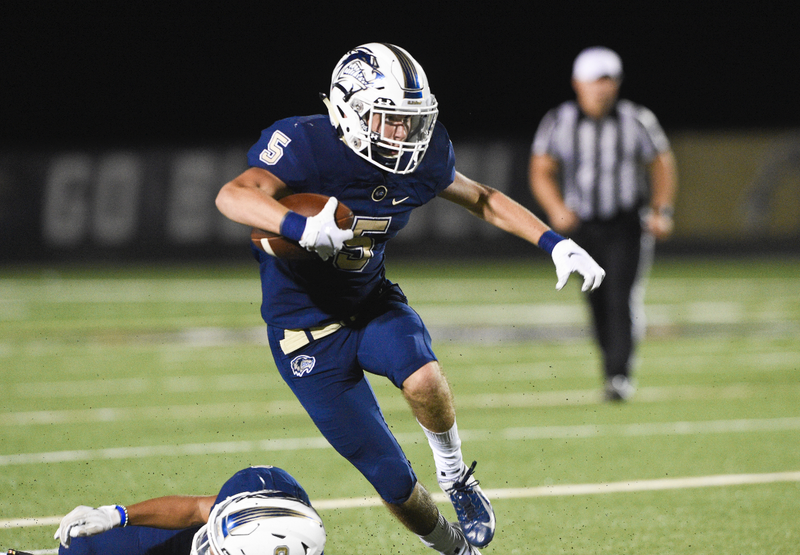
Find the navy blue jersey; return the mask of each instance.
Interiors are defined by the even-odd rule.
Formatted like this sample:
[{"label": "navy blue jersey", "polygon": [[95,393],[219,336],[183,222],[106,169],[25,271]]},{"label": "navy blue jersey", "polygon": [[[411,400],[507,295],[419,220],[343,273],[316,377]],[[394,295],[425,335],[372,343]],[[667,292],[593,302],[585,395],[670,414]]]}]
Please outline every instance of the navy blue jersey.
[{"label": "navy blue jersey", "polygon": [[455,161],[451,142],[444,126],[437,122],[432,141],[420,166],[412,174],[400,175],[382,170],[359,157],[339,138],[326,115],[286,118],[266,129],[248,153],[249,165],[266,169],[283,181],[295,193],[316,193],[335,197],[354,212],[354,237],[337,256],[329,260],[289,261],[276,258],[254,248],[255,254],[260,263],[263,296],[262,315],[266,323],[285,329],[313,328],[353,316],[367,297],[384,279],[384,259],[386,243],[408,223],[412,210],[430,201],[454,181]]}]

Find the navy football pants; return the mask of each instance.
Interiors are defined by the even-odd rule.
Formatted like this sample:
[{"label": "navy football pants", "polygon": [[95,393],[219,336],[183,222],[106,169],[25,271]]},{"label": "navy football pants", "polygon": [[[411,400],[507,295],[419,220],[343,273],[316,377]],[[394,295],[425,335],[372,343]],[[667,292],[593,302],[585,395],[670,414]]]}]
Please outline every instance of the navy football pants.
[{"label": "navy football pants", "polygon": [[[357,327],[345,327],[298,350],[284,354],[279,343],[284,336],[284,329],[268,327],[269,339],[275,361],[282,376],[321,432],[333,447],[362,473],[386,502],[396,504],[404,503],[413,492],[417,479],[408,460],[387,425],[364,371],[386,377],[399,389],[410,375],[426,364],[437,359],[432,350],[430,336],[418,314],[401,300],[392,299],[382,303],[378,314]],[[301,371],[299,361],[305,363]]]}]

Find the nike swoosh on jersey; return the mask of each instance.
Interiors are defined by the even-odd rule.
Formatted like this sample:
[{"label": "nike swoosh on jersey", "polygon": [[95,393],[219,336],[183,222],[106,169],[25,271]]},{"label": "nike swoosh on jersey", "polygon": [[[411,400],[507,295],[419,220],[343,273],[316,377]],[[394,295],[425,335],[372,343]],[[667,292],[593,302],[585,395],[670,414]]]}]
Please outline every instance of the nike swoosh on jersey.
[{"label": "nike swoosh on jersey", "polygon": [[396,205],[401,203],[405,201],[410,198],[407,196],[401,199],[393,199],[392,201],[392,205]]}]

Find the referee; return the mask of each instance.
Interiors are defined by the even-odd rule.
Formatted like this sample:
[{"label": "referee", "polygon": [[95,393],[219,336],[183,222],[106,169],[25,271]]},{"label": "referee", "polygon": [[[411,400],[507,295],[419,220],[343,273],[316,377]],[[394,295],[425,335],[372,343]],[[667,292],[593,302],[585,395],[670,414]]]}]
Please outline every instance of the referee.
[{"label": "referee", "polygon": [[671,234],[673,207],[677,186],[675,163],[669,142],[653,113],[644,107],[618,97],[623,74],[621,58],[613,51],[602,46],[583,50],[574,61],[572,81],[577,100],[566,102],[548,112],[540,123],[533,142],[529,170],[530,185],[533,195],[545,212],[552,228],[558,233],[572,236],[607,272],[603,286],[588,294],[596,339],[602,351],[604,375],[604,397],[610,401],[625,401],[636,391],[631,378],[636,342],[644,336],[643,286],[651,264],[655,241],[665,239]]}]

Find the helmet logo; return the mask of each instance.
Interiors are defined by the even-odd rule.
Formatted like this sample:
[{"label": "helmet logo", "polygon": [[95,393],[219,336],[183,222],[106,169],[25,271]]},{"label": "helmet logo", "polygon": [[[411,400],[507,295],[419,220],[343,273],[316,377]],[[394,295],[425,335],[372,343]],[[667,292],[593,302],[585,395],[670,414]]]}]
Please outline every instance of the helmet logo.
[{"label": "helmet logo", "polygon": [[298,377],[301,377],[306,374],[311,372],[315,365],[315,358],[307,355],[300,355],[291,360],[290,364],[293,374]]},{"label": "helmet logo", "polygon": [[335,80],[335,85],[344,88],[343,81],[351,81],[349,91],[344,95],[347,102],[352,95],[371,86],[375,86],[376,81],[384,78],[384,74],[378,69],[379,66],[377,58],[368,50],[363,48],[357,48],[344,60],[341,62],[342,68]]}]

